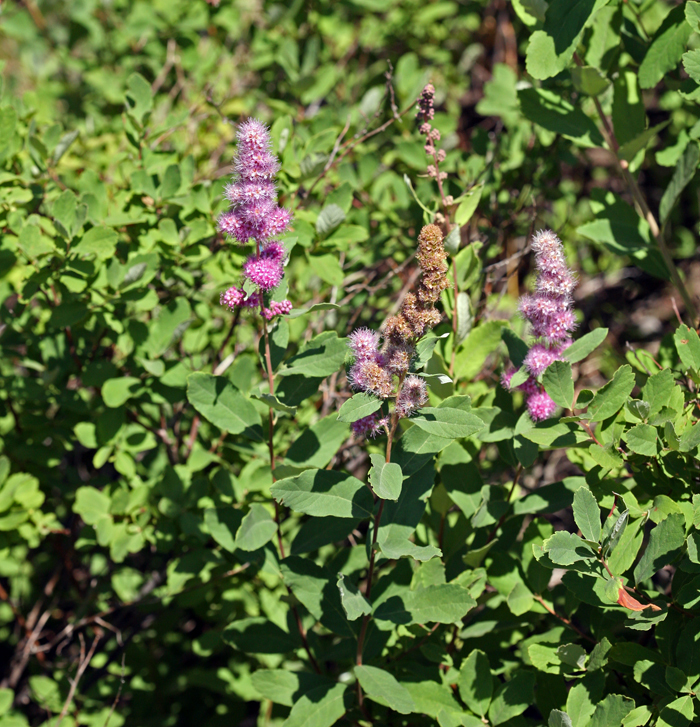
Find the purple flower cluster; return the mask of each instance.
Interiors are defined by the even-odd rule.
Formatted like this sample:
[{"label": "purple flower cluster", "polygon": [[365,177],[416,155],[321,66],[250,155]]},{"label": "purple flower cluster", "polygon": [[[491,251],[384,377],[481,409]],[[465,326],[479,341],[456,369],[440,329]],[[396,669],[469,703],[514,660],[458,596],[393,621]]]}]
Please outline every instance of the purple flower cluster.
[{"label": "purple flower cluster", "polygon": [[[574,275],[566,264],[562,243],[552,231],[546,230],[535,233],[532,242],[538,272],[535,293],[521,297],[519,310],[531,324],[533,333],[538,339],[530,349],[523,363],[530,375],[526,382],[517,387],[526,393],[529,413],[533,420],[540,421],[551,417],[556,409],[556,405],[537,382],[537,377],[543,373],[552,362],[562,359],[562,352],[572,344],[571,335],[576,325],[575,315],[572,309],[572,293],[576,283]],[[511,369],[502,375],[502,385],[508,389],[516,369]]]},{"label": "purple flower cluster", "polygon": [[278,287],[283,277],[286,251],[282,243],[274,239],[288,228],[292,217],[291,212],[277,204],[276,188],[273,179],[279,168],[278,159],[271,153],[271,142],[268,130],[262,123],[252,118],[240,125],[237,133],[238,149],[234,162],[235,180],[226,187],[226,195],[232,206],[231,210],[222,214],[218,221],[219,230],[243,244],[253,239],[256,246],[256,253],[248,258],[243,267],[243,276],[258,289],[249,294],[234,286],[221,295],[221,304],[232,310],[236,307],[259,308],[267,320],[291,310],[291,303],[287,300],[271,303],[269,307],[264,307],[264,294]]}]

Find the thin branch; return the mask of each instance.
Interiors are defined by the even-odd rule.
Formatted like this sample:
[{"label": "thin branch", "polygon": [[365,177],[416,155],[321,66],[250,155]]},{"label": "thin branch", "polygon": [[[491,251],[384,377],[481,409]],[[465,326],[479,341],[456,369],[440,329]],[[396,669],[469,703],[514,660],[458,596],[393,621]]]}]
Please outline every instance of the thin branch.
[{"label": "thin branch", "polygon": [[583,638],[594,644],[598,643],[595,639],[584,632],[574,624],[573,624],[571,620],[559,614],[545,602],[541,595],[537,594],[533,594],[533,598],[541,604],[549,613],[557,618],[568,627],[573,630]]},{"label": "thin branch", "polygon": [[53,727],[59,727],[66,715],[75,695],[79,681],[87,668],[93,656],[98,643],[102,637],[101,631],[96,636],[89,651],[86,656],[83,655],[84,651],[84,642],[81,635],[81,659],[74,679],[70,680],[70,689],[67,697],[57,721]]}]

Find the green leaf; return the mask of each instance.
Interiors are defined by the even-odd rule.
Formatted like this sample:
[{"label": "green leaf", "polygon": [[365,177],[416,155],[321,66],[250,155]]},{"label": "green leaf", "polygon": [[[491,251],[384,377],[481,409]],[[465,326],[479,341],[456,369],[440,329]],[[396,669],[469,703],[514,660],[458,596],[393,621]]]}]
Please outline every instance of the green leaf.
[{"label": "green leaf", "polygon": [[167,200],[174,196],[179,190],[181,183],[181,176],[179,167],[173,163],[167,167],[163,176],[162,182],[158,191],[160,199]]},{"label": "green leaf", "polygon": [[[405,681],[403,684],[415,702],[415,712],[435,718],[440,714],[446,713],[452,718],[459,719],[458,724],[474,727],[473,721],[462,721],[461,708],[448,685],[433,681]],[[416,720],[412,720],[406,724],[421,724]],[[468,719],[469,715],[464,714],[464,719]]]},{"label": "green leaf", "polygon": [[491,703],[488,714],[491,724],[495,726],[503,723],[523,713],[534,701],[535,674],[530,671],[526,672],[521,671],[516,673],[510,680],[498,688]]},{"label": "green leaf", "polygon": [[0,716],[4,715],[8,711],[12,705],[14,698],[14,693],[12,689],[6,688],[0,688]]},{"label": "green leaf", "polygon": [[362,616],[370,614],[372,610],[371,606],[364,596],[350,580],[346,582],[344,574],[339,573],[337,583],[342,605],[348,620],[353,621]]},{"label": "green leaf", "polygon": [[243,517],[242,513],[232,507],[226,507],[222,508],[208,508],[204,510],[204,520],[206,528],[215,541],[228,552],[233,552],[236,548],[236,533],[240,527]]},{"label": "green leaf", "polygon": [[461,232],[459,226],[455,225],[444,239],[443,244],[444,249],[449,255],[454,256],[458,253],[461,243]]},{"label": "green leaf", "polygon": [[566,713],[556,709],[553,709],[550,713],[548,721],[548,727],[573,727],[573,723],[570,717]]},{"label": "green leaf", "polygon": [[669,122],[667,121],[646,129],[639,134],[622,145],[618,151],[619,157],[631,163],[638,153],[647,146],[647,145],[661,130],[667,126]]},{"label": "green leaf", "polygon": [[602,421],[617,413],[629,397],[635,384],[635,375],[630,365],[624,365],[617,370],[611,380],[595,394],[588,406],[588,415],[592,421]]},{"label": "green leaf", "polygon": [[456,209],[454,218],[457,226],[461,227],[469,222],[477,208],[480,201],[483,188],[483,182],[476,185],[465,194]]},{"label": "green leaf", "polygon": [[481,371],[488,356],[493,354],[497,347],[501,337],[501,331],[506,325],[504,321],[490,320],[473,328],[456,351],[455,360],[455,370],[454,374],[455,380],[464,379],[472,379]]},{"label": "green leaf", "polygon": [[332,684],[329,679],[320,675],[298,671],[291,671],[284,669],[258,669],[250,676],[253,687],[265,698],[275,703],[290,707],[302,696],[314,688]]},{"label": "green leaf", "polygon": [[438,336],[431,331],[429,331],[424,337],[419,340],[416,346],[416,358],[414,362],[415,369],[422,369],[429,361],[432,358],[435,347],[440,340],[449,336],[449,333]]},{"label": "green leaf", "polygon": [[77,231],[76,226],[79,228],[82,224],[82,220],[78,225],[78,209],[77,198],[73,191],[66,188],[54,202],[51,209],[51,213],[58,226],[59,232],[70,241]]},{"label": "green leaf", "polygon": [[84,522],[89,525],[96,525],[100,520],[108,518],[111,504],[110,498],[104,493],[92,487],[86,486],[77,488],[75,502],[73,506],[73,511],[82,517]]},{"label": "green leaf", "polygon": [[597,705],[590,721],[588,722],[587,727],[612,727],[612,725],[620,725],[627,714],[635,707],[635,703],[633,699],[621,695],[613,694],[609,694],[601,701]]},{"label": "green leaf", "polygon": [[285,583],[314,618],[327,628],[340,636],[356,638],[357,625],[350,623],[342,604],[341,597],[336,580],[328,569],[318,565],[311,560],[295,556],[289,556],[281,562],[280,567]]},{"label": "green leaf", "polygon": [[565,409],[573,409],[574,392],[574,388],[571,365],[568,361],[556,361],[549,365],[543,375],[542,382],[546,391],[554,402]]},{"label": "green leaf", "polygon": [[689,329],[686,325],[682,324],[677,329],[674,334],[674,340],[676,348],[682,363],[685,368],[695,371],[700,371],[700,338],[694,329]]},{"label": "green leaf", "polygon": [[688,0],[685,4],[685,16],[686,20],[694,32],[700,32],[700,3],[692,0]]},{"label": "green leaf", "polygon": [[287,360],[284,367],[279,372],[279,376],[286,376],[299,375],[309,378],[323,378],[337,371],[344,361],[348,351],[345,339],[339,339],[335,331],[326,331],[307,343],[298,354]]},{"label": "green leaf", "polygon": [[519,369],[522,365],[525,358],[529,350],[527,344],[513,331],[509,328],[501,328],[501,338],[506,343],[509,357],[514,366]]},{"label": "green leaf", "polygon": [[575,0],[571,3],[564,0],[550,0],[546,13],[543,29],[532,34],[527,50],[526,65],[528,73],[535,78],[543,80],[556,75],[567,67],[580,40],[586,25],[599,8],[605,5],[608,0]]},{"label": "green leaf", "polygon": [[685,694],[669,703],[664,706],[660,712],[656,727],[687,727],[694,723],[695,712],[693,700],[693,696],[689,694]]},{"label": "green leaf", "polygon": [[311,269],[325,282],[334,287],[341,286],[344,279],[344,274],[337,255],[329,253],[321,255],[308,255],[308,263]]},{"label": "green leaf", "polygon": [[483,421],[473,414],[459,409],[436,407],[424,407],[419,410],[419,415],[411,418],[412,422],[418,427],[430,434],[445,438],[457,438],[468,437],[485,428]]},{"label": "green leaf", "polygon": [[294,308],[286,317],[291,319],[300,317],[316,311],[335,310],[339,310],[341,306],[331,303],[318,303],[306,308]]},{"label": "green leaf", "polygon": [[100,260],[106,260],[111,259],[114,255],[118,240],[118,236],[115,230],[107,227],[100,226],[91,228],[88,232],[84,234],[73,250],[79,255],[93,255]]},{"label": "green leaf", "polygon": [[626,526],[619,539],[616,546],[610,554],[607,561],[609,567],[614,575],[621,576],[630,569],[635,561],[643,542],[642,519],[637,519]]},{"label": "green leaf", "polygon": [[657,452],[657,433],[656,428],[646,424],[638,424],[627,431],[624,436],[631,451],[644,456],[651,457],[656,456]]},{"label": "green leaf", "polygon": [[187,298],[179,297],[161,309],[156,319],[152,321],[149,327],[148,350],[154,358],[163,354],[177,337],[183,333],[191,316],[191,308]]},{"label": "green leaf", "polygon": [[573,513],[576,524],[581,531],[585,539],[594,542],[599,542],[601,533],[600,508],[595,498],[587,486],[582,486],[574,493],[573,504]]},{"label": "green leaf", "polygon": [[604,531],[602,554],[605,557],[615,550],[626,529],[629,516],[629,510],[625,509],[616,520],[611,529],[609,529],[609,525],[612,521],[611,519],[612,515],[608,515]]},{"label": "green leaf", "polygon": [[277,482],[271,488],[272,496],[295,511],[318,517],[330,516],[352,518],[366,518],[372,516],[373,502],[371,494],[364,483],[347,473],[325,470],[308,470],[297,476],[284,479]]},{"label": "green leaf", "polygon": [[187,377],[187,399],[198,412],[221,430],[234,434],[244,433],[250,438],[262,441],[262,434],[260,428],[260,416],[255,408],[225,377],[215,376],[201,372],[196,372]]},{"label": "green leaf", "polygon": [[320,235],[324,235],[342,223],[345,219],[346,215],[342,208],[332,203],[325,206],[321,211],[316,222],[316,230]]},{"label": "green leaf", "polygon": [[397,681],[395,677],[386,671],[372,666],[363,665],[354,667],[355,674],[363,690],[368,698],[401,714],[409,714],[416,711],[416,705],[408,690]]},{"label": "green leaf", "polygon": [[403,476],[400,465],[393,463],[387,463],[383,455],[375,453],[370,455],[371,467],[369,474],[369,482],[374,492],[380,499],[387,500],[398,500],[402,488]]},{"label": "green leaf", "polygon": [[289,406],[283,403],[275,396],[266,392],[260,393],[251,392],[250,397],[264,403],[271,408],[277,411],[292,415],[296,415],[297,407],[293,406]]},{"label": "green leaf", "polygon": [[596,96],[602,93],[609,87],[610,82],[597,68],[590,66],[574,66],[571,70],[572,81],[576,89],[585,95]]},{"label": "green leaf", "polygon": [[50,239],[43,235],[39,226],[32,224],[26,223],[21,230],[18,241],[20,249],[29,260],[33,260],[44,255],[52,253],[56,250],[54,242]]},{"label": "green leaf", "polygon": [[685,19],[685,14],[683,4],[673,8],[655,34],[639,68],[639,81],[641,88],[646,89],[653,88],[668,73],[676,69],[692,31]]},{"label": "green leaf", "polygon": [[327,466],[342,443],[346,440],[350,433],[348,425],[337,420],[337,414],[331,414],[310,427],[305,429],[302,433],[292,444],[285,456],[285,463],[297,468],[321,468]]},{"label": "green leaf", "polygon": [[378,605],[374,612],[374,618],[378,620],[390,621],[394,623],[408,625],[414,623],[424,624],[433,622],[451,624],[457,623],[472,609],[476,607],[476,603],[467,590],[456,584],[440,584],[414,591],[404,592],[400,595],[392,596]]},{"label": "green leaf", "polygon": [[491,675],[490,665],[487,655],[482,651],[474,648],[462,663],[459,673],[458,682],[459,693],[463,701],[472,712],[483,717],[487,714],[493,691],[493,681]]},{"label": "green leaf", "polygon": [[634,570],[635,584],[639,584],[654,574],[674,559],[678,551],[683,545],[685,541],[685,519],[682,513],[672,513],[651,530],[649,541],[642,557]]},{"label": "green leaf", "polygon": [[382,401],[371,394],[365,392],[361,392],[355,394],[349,399],[344,402],[338,413],[338,421],[351,423],[370,415],[381,408]]},{"label": "green leaf", "polygon": [[591,207],[597,219],[578,227],[577,232],[603,245],[616,255],[631,255],[638,266],[656,277],[669,280],[670,275],[661,255],[652,239],[648,223],[628,204],[614,193],[593,190],[591,197]]},{"label": "green leaf", "polygon": [[282,727],[332,727],[345,713],[350,706],[352,699],[351,692],[346,685],[338,683],[330,688],[323,686],[315,688],[306,693],[294,704],[288,718],[282,723]]},{"label": "green leaf", "polygon": [[325,518],[311,518],[302,525],[292,543],[291,548],[291,554],[296,555],[311,552],[327,544],[344,541],[347,537],[358,525],[358,520],[346,518],[323,517]]},{"label": "green leaf", "polygon": [[564,531],[558,531],[545,540],[543,544],[543,549],[554,563],[564,566],[571,565],[579,561],[594,560],[595,555],[590,546],[585,543],[578,535]]},{"label": "green leaf", "polygon": [[273,536],[277,530],[277,526],[272,517],[265,507],[255,502],[243,519],[236,535],[235,545],[243,551],[251,551],[256,550],[264,546]]},{"label": "green leaf", "polygon": [[[659,210],[661,223],[665,224],[672,210],[686,186],[691,182],[697,170],[700,159],[700,147],[697,142],[690,142],[677,163],[672,177],[661,199]],[[700,50],[692,52],[697,54],[698,77],[700,78]]]},{"label": "green leaf", "polygon": [[398,533],[393,533],[378,542],[379,548],[383,555],[392,560],[396,560],[403,557],[411,557],[415,560],[425,562],[442,555],[442,550],[430,545],[422,546],[417,545],[405,537]]},{"label": "green leaf", "polygon": [[281,654],[293,651],[301,646],[298,634],[285,631],[272,621],[265,617],[250,617],[234,621],[222,632],[222,637],[225,642],[231,644],[241,652],[249,654]]},{"label": "green leaf", "polygon": [[150,84],[139,73],[133,73],[128,77],[127,82],[126,104],[129,112],[139,124],[143,124],[145,116],[153,109],[153,101]]},{"label": "green leaf", "polygon": [[140,379],[128,376],[119,378],[106,380],[102,386],[101,391],[105,405],[111,408],[116,408],[121,406],[132,397],[137,395],[142,388],[142,383]]},{"label": "green leaf", "polygon": [[595,123],[579,109],[550,90],[531,88],[526,88],[518,90],[518,96],[522,113],[527,119],[549,131],[563,136],[584,147],[596,146],[603,146],[603,138]]}]

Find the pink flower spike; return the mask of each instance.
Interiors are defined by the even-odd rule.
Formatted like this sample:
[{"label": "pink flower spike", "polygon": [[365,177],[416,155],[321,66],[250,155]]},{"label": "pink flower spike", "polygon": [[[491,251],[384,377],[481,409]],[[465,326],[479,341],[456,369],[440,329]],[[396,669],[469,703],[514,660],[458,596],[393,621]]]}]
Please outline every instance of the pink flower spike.
[{"label": "pink flower spike", "polygon": [[558,407],[546,392],[541,391],[530,395],[527,400],[527,405],[530,416],[536,422],[550,418]]},{"label": "pink flower spike", "polygon": [[264,291],[268,291],[277,287],[280,283],[283,276],[283,268],[280,261],[268,258],[253,256],[246,261],[243,267],[243,275],[250,280],[259,288]]}]

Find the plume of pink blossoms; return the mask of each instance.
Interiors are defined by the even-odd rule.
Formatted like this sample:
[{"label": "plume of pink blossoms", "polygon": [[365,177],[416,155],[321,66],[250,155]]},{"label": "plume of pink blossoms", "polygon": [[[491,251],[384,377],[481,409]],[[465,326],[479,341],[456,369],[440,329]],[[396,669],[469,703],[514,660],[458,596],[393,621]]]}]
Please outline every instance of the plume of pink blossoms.
[{"label": "plume of pink blossoms", "polygon": [[[552,362],[562,359],[563,351],[572,344],[571,335],[576,326],[575,316],[572,307],[572,293],[576,283],[575,277],[567,265],[561,241],[551,230],[544,230],[535,234],[532,241],[538,275],[534,294],[521,296],[519,310],[530,323],[536,340],[522,363],[531,376],[517,388],[526,393],[528,410],[534,422],[550,418],[557,407],[537,381],[537,377],[543,373]],[[514,368],[505,372],[501,379],[503,387],[510,390],[511,380],[515,372]]]},{"label": "plume of pink blossoms", "polygon": [[243,267],[243,277],[258,289],[248,294],[241,288],[231,287],[221,295],[220,303],[233,311],[237,307],[260,309],[265,319],[270,320],[275,316],[289,313],[292,305],[288,300],[272,301],[268,307],[264,306],[265,294],[278,287],[283,277],[286,251],[281,242],[275,239],[287,229],[293,216],[290,211],[278,205],[276,189],[273,179],[279,168],[278,160],[271,151],[271,140],[267,128],[259,120],[251,119],[240,125],[237,134],[238,147],[234,162],[235,173],[233,182],[226,187],[226,196],[231,203],[231,209],[220,216],[218,220],[219,230],[242,244],[254,241],[256,252],[248,258]]}]

